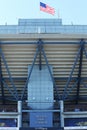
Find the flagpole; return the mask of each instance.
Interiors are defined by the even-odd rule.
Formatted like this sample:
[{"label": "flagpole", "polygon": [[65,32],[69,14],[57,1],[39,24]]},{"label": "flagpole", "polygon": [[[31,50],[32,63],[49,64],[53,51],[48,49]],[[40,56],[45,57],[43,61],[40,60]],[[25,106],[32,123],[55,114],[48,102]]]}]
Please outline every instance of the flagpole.
[{"label": "flagpole", "polygon": [[58,8],[58,19],[60,19],[60,13]]}]

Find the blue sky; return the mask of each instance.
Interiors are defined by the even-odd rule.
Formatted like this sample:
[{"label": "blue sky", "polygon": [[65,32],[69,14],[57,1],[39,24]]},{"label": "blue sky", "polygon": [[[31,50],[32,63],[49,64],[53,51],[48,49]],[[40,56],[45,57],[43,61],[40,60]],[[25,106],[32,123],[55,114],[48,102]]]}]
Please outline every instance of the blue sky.
[{"label": "blue sky", "polygon": [[[29,19],[34,18],[58,18],[58,12],[60,16],[60,18],[62,18],[63,25],[64,24],[70,24],[85,25],[87,24],[87,0],[0,0],[0,24],[16,24],[18,23],[18,19],[21,18],[25,18]],[[53,16],[50,14],[44,13],[46,12],[41,12],[39,8],[39,3],[41,2],[45,3],[54,8],[55,8],[55,12],[56,12],[54,16]]]}]

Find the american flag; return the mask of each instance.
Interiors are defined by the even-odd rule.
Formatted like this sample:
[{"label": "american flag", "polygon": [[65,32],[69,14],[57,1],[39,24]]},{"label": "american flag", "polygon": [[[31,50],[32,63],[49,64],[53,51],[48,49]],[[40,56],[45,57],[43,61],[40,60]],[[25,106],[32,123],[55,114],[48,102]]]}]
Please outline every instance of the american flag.
[{"label": "american flag", "polygon": [[54,15],[55,13],[55,12],[54,8],[51,7],[44,3],[40,2],[40,10],[51,14]]}]

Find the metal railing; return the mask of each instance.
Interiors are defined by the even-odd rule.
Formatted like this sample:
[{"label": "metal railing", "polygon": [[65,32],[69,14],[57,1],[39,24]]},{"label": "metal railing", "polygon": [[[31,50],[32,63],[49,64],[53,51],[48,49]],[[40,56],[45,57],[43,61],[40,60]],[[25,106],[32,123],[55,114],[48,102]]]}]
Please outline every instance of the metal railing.
[{"label": "metal railing", "polygon": [[64,112],[64,106],[63,101],[60,101],[60,107],[61,105],[60,110],[60,116],[61,120],[60,118],[61,123],[61,127],[64,127],[64,130],[87,130],[87,126],[70,126],[72,127],[68,126],[65,126],[64,120],[67,119],[71,119],[71,118],[75,119],[78,118],[82,119],[83,118],[87,118],[87,111],[80,111],[76,112],[78,111],[70,112]]},{"label": "metal railing", "polygon": [[19,130],[19,129],[22,125],[22,111],[21,107],[22,109],[21,105],[22,105],[21,101],[18,101],[18,109],[17,107],[18,111],[16,112],[0,112],[0,119],[16,119],[17,121],[17,126],[15,127],[0,127],[0,130]]}]

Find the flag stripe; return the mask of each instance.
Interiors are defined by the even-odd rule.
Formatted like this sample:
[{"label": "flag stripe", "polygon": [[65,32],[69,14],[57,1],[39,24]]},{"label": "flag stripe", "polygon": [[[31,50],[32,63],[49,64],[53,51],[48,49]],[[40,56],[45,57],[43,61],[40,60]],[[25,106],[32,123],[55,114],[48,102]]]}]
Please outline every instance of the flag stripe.
[{"label": "flag stripe", "polygon": [[54,8],[51,7],[41,2],[40,3],[40,10],[51,14],[54,15],[55,13],[55,12]]}]

